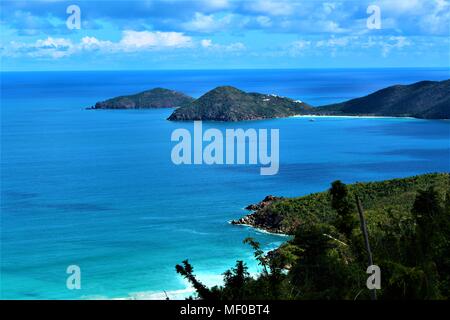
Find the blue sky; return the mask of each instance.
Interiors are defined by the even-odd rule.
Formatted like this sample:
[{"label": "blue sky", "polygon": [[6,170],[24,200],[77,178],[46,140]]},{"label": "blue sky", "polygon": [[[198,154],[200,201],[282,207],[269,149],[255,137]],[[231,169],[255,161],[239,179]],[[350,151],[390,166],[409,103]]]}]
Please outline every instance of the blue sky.
[{"label": "blue sky", "polygon": [[[84,1],[31,0],[27,1],[2,1],[0,45],[2,70],[77,70],[178,69],[277,68],[424,67],[450,67],[450,0],[415,0],[329,1],[221,0]],[[69,29],[65,23],[69,15],[65,11],[70,4],[80,7],[81,29]],[[381,25],[379,29],[368,28],[367,19],[372,15],[366,11],[370,5],[376,5],[380,10]]]}]

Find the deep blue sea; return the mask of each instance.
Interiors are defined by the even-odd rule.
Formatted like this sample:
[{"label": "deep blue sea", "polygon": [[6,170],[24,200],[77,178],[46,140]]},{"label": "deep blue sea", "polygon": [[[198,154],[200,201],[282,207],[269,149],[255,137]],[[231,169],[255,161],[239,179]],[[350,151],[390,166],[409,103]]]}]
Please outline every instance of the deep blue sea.
[{"label": "deep blue sea", "polygon": [[[192,123],[173,123],[165,120],[173,110],[92,111],[84,109],[99,100],[158,87],[175,89],[197,97],[218,85],[232,85],[245,90],[286,96],[318,105],[354,98],[393,84],[406,84],[421,80],[442,80],[450,77],[448,69],[414,69],[328,70],[149,71],[1,73],[1,299],[164,298],[163,289],[173,299],[189,293],[187,285],[175,272],[175,265],[188,258],[200,279],[209,284],[219,283],[223,272],[240,259],[245,260],[253,272],[257,270],[250,248],[241,242],[248,236],[256,238],[266,250],[278,246],[286,237],[261,233],[246,227],[229,225],[228,221],[246,214],[244,207],[268,195],[297,196],[327,189],[333,180],[340,179],[347,183],[403,177],[424,173],[450,171],[450,121],[383,118],[318,118],[312,123],[307,117],[233,123],[203,123],[204,128],[263,128],[280,130],[280,172],[273,176],[260,176],[258,166],[191,165],[177,166],[171,162],[171,132],[177,128],[192,129]],[[81,269],[81,290],[67,290],[66,285],[66,267],[77,264]]]}]

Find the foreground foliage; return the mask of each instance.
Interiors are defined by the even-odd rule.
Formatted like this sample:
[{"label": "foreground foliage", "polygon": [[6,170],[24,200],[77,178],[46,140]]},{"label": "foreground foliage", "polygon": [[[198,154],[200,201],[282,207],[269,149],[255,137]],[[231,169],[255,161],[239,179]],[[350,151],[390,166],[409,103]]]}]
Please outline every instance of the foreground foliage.
[{"label": "foreground foliage", "polygon": [[370,183],[359,183],[348,186],[339,181],[333,182],[329,191],[302,197],[277,201],[263,209],[262,214],[279,215],[282,225],[291,226],[289,231],[295,237],[266,256],[257,242],[250,238],[245,240],[254,250],[256,259],[263,270],[256,278],[251,278],[243,261],[237,261],[236,266],[224,273],[224,286],[208,288],[196,279],[192,267],[187,260],[176,266],[176,271],[190,281],[200,299],[242,300],[255,299],[370,299],[370,293],[366,286],[367,255],[355,205],[355,196],[359,197],[363,203],[374,263],[381,268],[381,290],[377,290],[379,299],[449,299],[450,292],[450,174],[429,174],[409,178]]}]

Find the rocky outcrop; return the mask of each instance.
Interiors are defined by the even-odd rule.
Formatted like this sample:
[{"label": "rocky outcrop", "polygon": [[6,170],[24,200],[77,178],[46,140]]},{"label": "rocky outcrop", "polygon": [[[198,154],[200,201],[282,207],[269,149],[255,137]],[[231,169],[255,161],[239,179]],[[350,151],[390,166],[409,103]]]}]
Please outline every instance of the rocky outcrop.
[{"label": "rocky outcrop", "polygon": [[230,221],[232,225],[246,225],[272,233],[286,234],[289,231],[284,227],[281,224],[283,220],[281,216],[277,215],[262,215],[258,213],[260,212],[256,212],[249,215],[247,215],[239,219]]},{"label": "rocky outcrop", "polygon": [[252,204],[246,207],[246,209],[254,212],[239,219],[230,221],[232,225],[246,225],[254,227],[268,232],[284,234],[288,231],[285,227],[281,224],[283,220],[281,216],[277,214],[272,214],[271,210],[269,210],[269,206],[274,203],[285,198],[282,197],[277,197],[270,195],[268,195],[260,202],[256,204]]},{"label": "rocky outcrop", "polygon": [[265,207],[275,201],[277,201],[283,199],[283,197],[278,197],[270,195],[268,195],[260,202],[256,204],[252,204],[248,205],[245,209],[251,211],[256,211]]}]

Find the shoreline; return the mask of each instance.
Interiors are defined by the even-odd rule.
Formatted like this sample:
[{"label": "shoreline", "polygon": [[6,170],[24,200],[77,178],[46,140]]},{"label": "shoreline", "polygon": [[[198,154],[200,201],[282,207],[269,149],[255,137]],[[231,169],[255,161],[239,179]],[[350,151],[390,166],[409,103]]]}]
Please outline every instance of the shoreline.
[{"label": "shoreline", "polygon": [[250,227],[259,232],[274,235],[288,236],[290,235],[284,231],[289,231],[280,227],[282,226],[277,226],[273,221],[267,220],[262,221],[257,219],[258,214],[261,210],[275,202],[285,199],[284,197],[275,196],[271,195],[267,195],[266,197],[259,202],[248,205],[245,209],[251,212],[244,215],[239,218],[229,221],[230,224],[235,225],[241,225],[245,226]]},{"label": "shoreline", "polygon": [[[124,296],[85,296],[81,299],[90,300],[166,300],[167,296],[171,301],[184,301],[190,297],[195,296],[196,291],[187,281],[184,288],[171,290],[160,290],[162,291],[155,290],[131,292]],[[210,287],[217,285],[221,286],[223,283],[222,278],[223,274],[219,273],[215,274],[211,273],[203,274],[201,273],[197,275],[198,279],[206,285]],[[248,224],[238,224],[244,228],[250,229],[255,232],[261,233],[267,235],[277,236],[281,238],[286,238],[291,237],[291,235],[282,233],[277,233],[266,230],[263,228]],[[277,249],[279,245],[274,248],[263,248],[265,254]],[[250,270],[250,276],[255,277],[259,274],[256,268],[255,270]],[[280,242],[284,243],[289,239],[280,239]],[[226,221],[231,225],[233,220]],[[186,282],[183,279],[182,282]]]},{"label": "shoreline", "polygon": [[[245,223],[233,223],[233,221],[237,221],[240,219],[236,220],[229,220],[228,223],[234,226],[241,226],[252,229],[253,230],[260,233],[277,236],[284,237],[290,237],[291,235],[284,233],[274,232],[264,228],[263,227]],[[250,215],[246,215],[239,219],[246,217]]]},{"label": "shoreline", "polygon": [[[394,116],[373,116],[365,115],[367,116],[361,115],[321,115],[313,114],[311,115],[296,115],[288,117],[290,118],[349,118],[370,119],[381,119],[385,118],[390,119],[404,119],[425,120],[434,120],[432,119],[424,119],[412,117],[404,116],[406,117]],[[435,119],[438,120],[449,120],[447,119]]]}]

